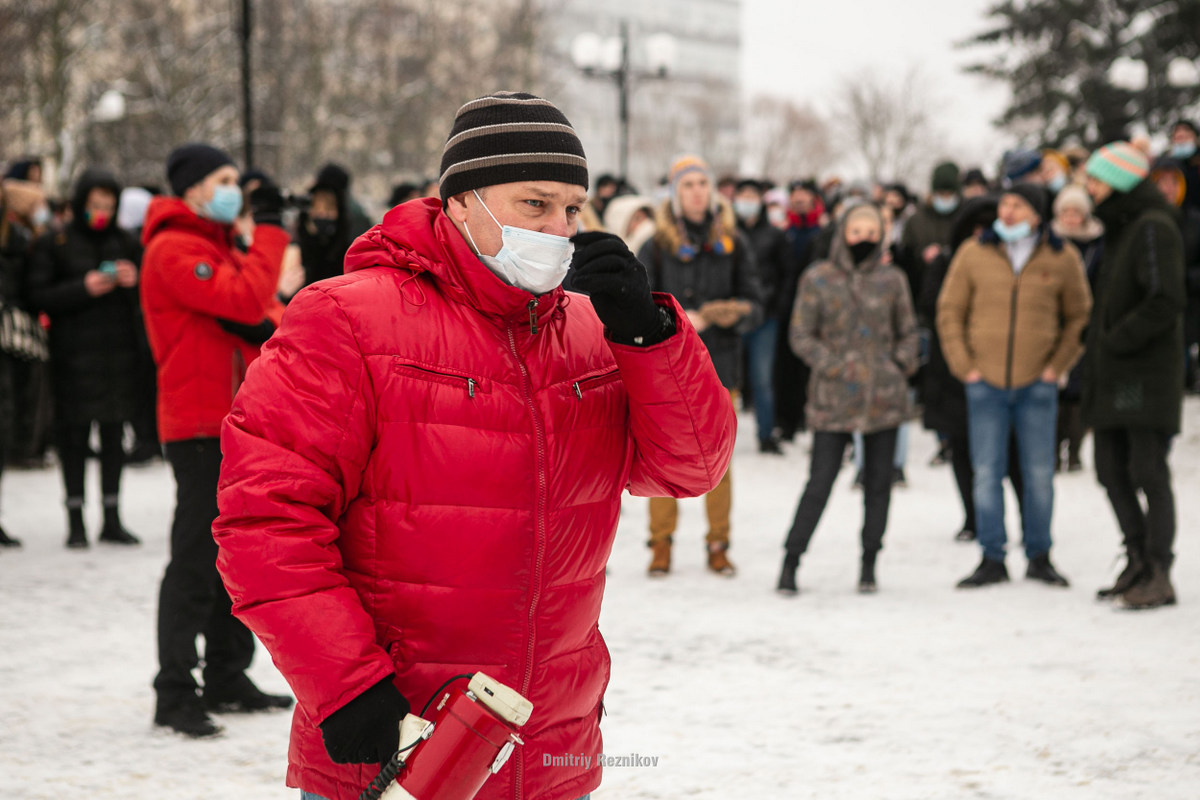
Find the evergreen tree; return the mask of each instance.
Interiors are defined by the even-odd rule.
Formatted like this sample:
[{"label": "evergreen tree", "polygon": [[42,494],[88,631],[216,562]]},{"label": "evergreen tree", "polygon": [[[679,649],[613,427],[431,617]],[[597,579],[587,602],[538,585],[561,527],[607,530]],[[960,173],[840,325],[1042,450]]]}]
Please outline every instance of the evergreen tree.
[{"label": "evergreen tree", "polygon": [[[1057,145],[1076,141],[1089,146],[1128,136],[1130,124],[1140,120],[1152,130],[1161,130],[1184,109],[1196,102],[1197,87],[1172,87],[1167,80],[1167,65],[1175,58],[1200,59],[1200,0],[1005,0],[991,4],[987,17],[994,24],[965,43],[969,46],[1000,46],[994,59],[967,67],[968,71],[1005,81],[1012,89],[1012,103],[996,124],[1007,127],[1037,126],[1042,144]],[[1114,84],[1108,72],[1114,61],[1123,57],[1146,63],[1146,88],[1134,91]]]}]

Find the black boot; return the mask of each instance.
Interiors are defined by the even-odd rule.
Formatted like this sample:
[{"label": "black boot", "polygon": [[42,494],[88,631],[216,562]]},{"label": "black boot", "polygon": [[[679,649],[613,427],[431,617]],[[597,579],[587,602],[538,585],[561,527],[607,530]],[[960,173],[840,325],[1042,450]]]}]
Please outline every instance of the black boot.
[{"label": "black boot", "polygon": [[1097,598],[1103,600],[1112,599],[1123,594],[1133,588],[1140,580],[1145,570],[1145,562],[1136,550],[1131,549],[1127,551],[1127,564],[1111,587],[1100,589],[1097,593]]},{"label": "black boot", "polygon": [[858,590],[859,594],[873,594],[877,592],[877,586],[875,576],[875,554],[864,554],[862,558]]},{"label": "black boot", "polygon": [[154,722],[157,725],[169,728],[176,732],[192,738],[206,738],[218,735],[224,730],[213,721],[206,711],[200,697],[192,696],[176,702],[166,703],[160,698],[156,711]]},{"label": "black boot", "polygon": [[1038,580],[1049,585],[1063,587],[1069,587],[1069,581],[1057,571],[1050,561],[1049,554],[1045,553],[1029,561],[1027,568],[1026,579]]},{"label": "black boot", "polygon": [[263,692],[246,676],[242,675],[238,680],[227,686],[206,686],[203,691],[204,706],[208,711],[216,713],[251,713],[272,710],[285,710],[292,707],[294,700],[290,695],[274,695]]},{"label": "black boot", "polygon": [[125,529],[121,523],[117,503],[117,498],[105,496],[105,521],[99,537],[99,541],[112,544],[129,545],[137,545],[141,543],[140,539]]},{"label": "black boot", "polygon": [[800,558],[798,554],[787,553],[784,558],[782,568],[777,587],[777,592],[782,595],[789,596],[796,596],[799,592],[796,577]]},{"label": "black boot", "polygon": [[956,588],[976,588],[991,584],[1010,581],[1004,561],[994,560],[984,557],[979,565],[972,574],[958,583]]},{"label": "black boot", "polygon": [[1,526],[0,529],[0,547],[11,548],[18,548],[22,546],[21,541],[10,536],[7,533]]},{"label": "black boot", "polygon": [[83,519],[82,498],[68,498],[69,531],[66,546],[71,549],[86,549],[89,545]]}]

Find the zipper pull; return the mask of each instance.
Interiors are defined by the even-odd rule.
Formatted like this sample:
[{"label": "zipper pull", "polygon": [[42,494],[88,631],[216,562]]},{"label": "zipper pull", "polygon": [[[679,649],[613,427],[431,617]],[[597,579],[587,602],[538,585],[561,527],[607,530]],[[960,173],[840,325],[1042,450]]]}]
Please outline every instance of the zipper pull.
[{"label": "zipper pull", "polygon": [[472,378],[467,378],[468,393],[470,398],[475,398],[475,391],[476,381]]},{"label": "zipper pull", "polygon": [[578,399],[582,401],[582,393],[580,385],[577,380],[573,385],[574,391]]},{"label": "zipper pull", "polygon": [[531,335],[535,335],[538,333],[537,316],[537,302],[536,298],[530,300],[527,306],[529,313],[529,322]]}]

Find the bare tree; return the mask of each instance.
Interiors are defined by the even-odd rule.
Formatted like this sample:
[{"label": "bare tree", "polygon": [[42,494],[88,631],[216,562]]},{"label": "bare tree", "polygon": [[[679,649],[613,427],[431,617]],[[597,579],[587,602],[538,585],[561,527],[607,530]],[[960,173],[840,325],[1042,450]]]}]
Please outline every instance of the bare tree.
[{"label": "bare tree", "polygon": [[863,70],[841,81],[832,118],[835,136],[846,145],[845,155],[873,181],[913,180],[925,174],[944,146],[942,133],[933,121],[932,110],[934,104],[925,88],[927,84],[919,69],[911,68],[895,81],[870,70]]},{"label": "bare tree", "polygon": [[796,178],[818,175],[832,160],[835,154],[828,124],[812,107],[784,98],[766,95],[761,95],[752,99],[748,105],[742,128],[743,140],[742,173],[784,182]]}]

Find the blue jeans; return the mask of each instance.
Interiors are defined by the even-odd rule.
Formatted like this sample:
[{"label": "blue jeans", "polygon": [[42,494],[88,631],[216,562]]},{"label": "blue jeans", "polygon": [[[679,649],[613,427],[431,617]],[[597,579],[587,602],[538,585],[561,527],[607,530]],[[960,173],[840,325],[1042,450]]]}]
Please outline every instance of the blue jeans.
[{"label": "blue jeans", "polygon": [[1004,560],[1006,540],[1002,481],[1007,471],[1010,432],[1015,433],[1023,481],[1022,524],[1026,556],[1032,559],[1049,552],[1051,545],[1050,526],[1053,508],[1054,453],[1056,444],[1057,385],[1040,381],[1019,389],[1004,390],[980,381],[966,384],[969,442],[974,473],[973,494],[976,516],[976,533],[985,558]]},{"label": "blue jeans", "polygon": [[747,349],[748,377],[754,404],[758,439],[763,442],[771,438],[775,422],[773,377],[779,324],[778,319],[768,319],[755,329],[743,335],[743,340]]}]

